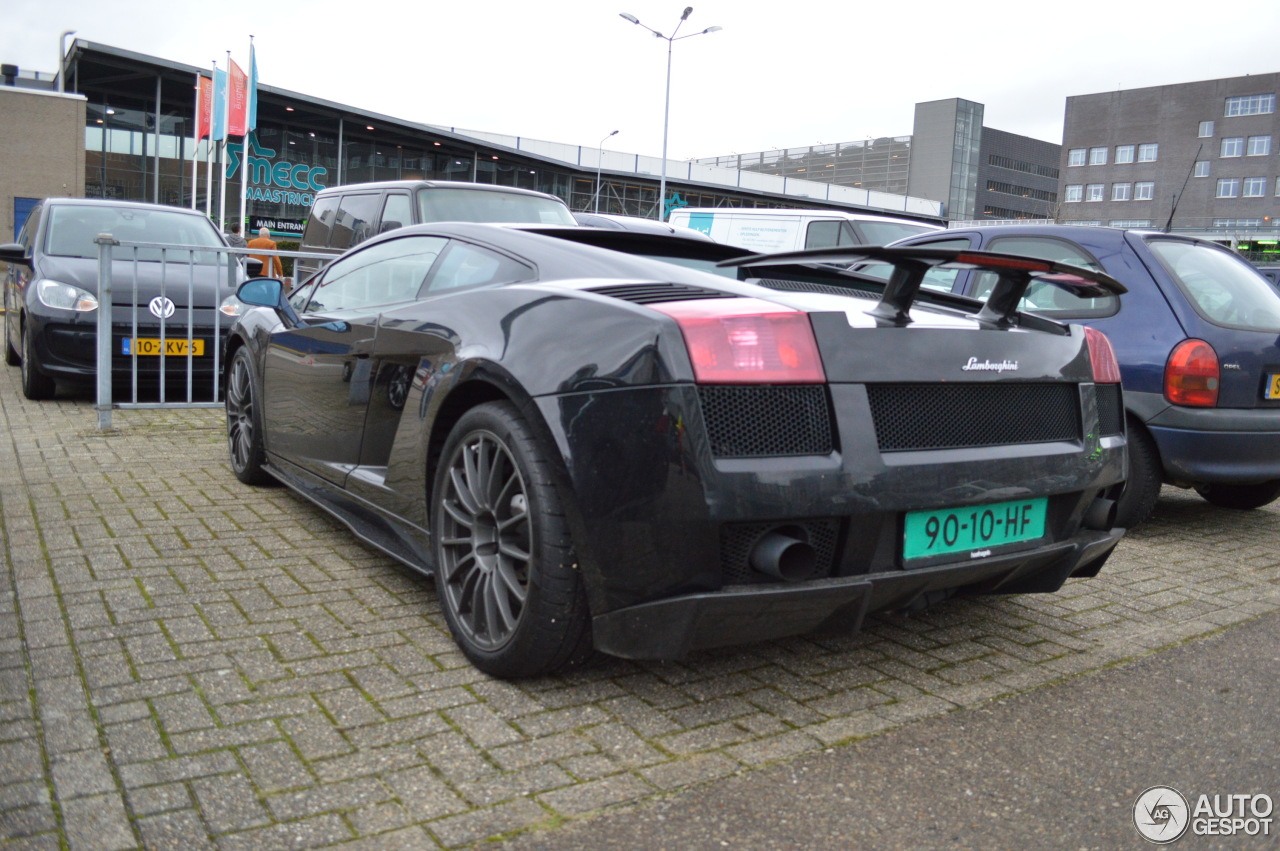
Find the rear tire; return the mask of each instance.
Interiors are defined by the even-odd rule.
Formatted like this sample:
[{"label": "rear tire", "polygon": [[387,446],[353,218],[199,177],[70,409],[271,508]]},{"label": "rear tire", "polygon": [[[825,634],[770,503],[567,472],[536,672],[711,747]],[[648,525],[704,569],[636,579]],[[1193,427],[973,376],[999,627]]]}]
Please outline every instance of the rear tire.
[{"label": "rear tire", "polygon": [[1116,526],[1126,528],[1135,528],[1148,520],[1156,505],[1162,486],[1162,467],[1157,449],[1152,439],[1143,427],[1130,419],[1128,425],[1128,467],[1125,485],[1117,504]]},{"label": "rear tire", "polygon": [[25,397],[30,400],[43,400],[53,398],[56,392],[56,383],[53,379],[39,371],[39,367],[34,352],[29,326],[24,326],[21,337],[22,349],[20,360],[22,389]]},{"label": "rear tire", "polygon": [[529,425],[510,402],[495,402],[478,406],[461,416],[445,443],[433,486],[431,512],[436,564],[436,584],[446,619],[463,653],[478,669],[495,677],[512,678],[546,675],[585,661],[592,656],[590,626],[583,584],[561,502],[546,459]]},{"label": "rear tire", "polygon": [[1260,483],[1228,485],[1215,483],[1196,485],[1195,489],[1200,496],[1214,506],[1238,510],[1250,510],[1264,506],[1280,498],[1280,479]]},{"label": "rear tire", "polygon": [[0,329],[5,334],[5,361],[8,366],[19,366],[21,362],[21,355],[13,346],[9,340],[7,324],[6,322]]},{"label": "rear tire", "polygon": [[241,346],[235,353],[228,374],[225,398],[229,455],[233,472],[242,483],[253,485],[274,484],[274,480],[265,469],[266,460],[261,422],[261,401],[254,374],[252,358],[248,349]]}]

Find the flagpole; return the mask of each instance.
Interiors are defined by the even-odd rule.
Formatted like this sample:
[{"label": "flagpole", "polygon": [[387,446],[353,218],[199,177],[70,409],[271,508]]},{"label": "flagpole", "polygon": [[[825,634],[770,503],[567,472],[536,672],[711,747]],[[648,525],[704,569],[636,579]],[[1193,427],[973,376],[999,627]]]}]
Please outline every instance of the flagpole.
[{"label": "flagpole", "polygon": [[197,210],[198,152],[200,141],[199,130],[201,106],[200,101],[200,85],[201,75],[197,72],[195,76],[195,108],[193,113],[194,119],[193,124],[195,129],[193,134],[194,142],[192,153],[191,210]]},{"label": "flagpole", "polygon": [[212,219],[213,169],[215,133],[214,120],[214,105],[213,100],[216,94],[217,66],[215,59],[212,63],[212,82],[210,96],[210,128],[209,140],[206,146],[206,216]]},{"label": "flagpole", "polygon": [[254,91],[256,84],[256,69],[253,37],[251,33],[250,38],[250,75],[247,84],[248,90],[246,100],[245,133],[242,139],[240,203],[240,220],[246,234],[249,229],[247,223],[246,212],[249,145],[249,135],[254,129],[252,120],[251,107],[256,95]]},{"label": "flagpole", "polygon": [[223,120],[225,124],[220,151],[221,155],[219,171],[220,179],[219,231],[224,230],[226,226],[226,180],[227,146],[229,139],[230,113],[231,107],[231,89],[230,70],[231,66],[230,51],[227,50],[227,82],[224,93],[225,99]]}]

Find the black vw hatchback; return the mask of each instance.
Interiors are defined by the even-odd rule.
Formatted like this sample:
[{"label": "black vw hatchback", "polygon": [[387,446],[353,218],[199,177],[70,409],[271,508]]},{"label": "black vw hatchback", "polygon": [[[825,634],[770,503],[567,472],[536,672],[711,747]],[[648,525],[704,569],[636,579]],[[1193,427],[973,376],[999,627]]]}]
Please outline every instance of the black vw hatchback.
[{"label": "black vw hatchback", "polygon": [[[197,211],[159,205],[95,199],[51,198],[37,204],[20,232],[17,244],[0,246],[0,262],[9,264],[4,275],[4,333],[6,364],[22,366],[22,387],[27,399],[50,398],[59,382],[83,385],[93,383],[96,373],[96,330],[99,305],[99,234],[106,233],[125,244],[113,250],[112,369],[116,382],[127,382],[136,371],[140,384],[155,385],[163,371],[173,381],[185,379],[188,369],[198,380],[213,378],[216,346],[215,317],[227,310],[226,326],[235,312],[234,283],[219,252],[227,245],[211,220]],[[127,242],[172,247],[128,247]]]}]

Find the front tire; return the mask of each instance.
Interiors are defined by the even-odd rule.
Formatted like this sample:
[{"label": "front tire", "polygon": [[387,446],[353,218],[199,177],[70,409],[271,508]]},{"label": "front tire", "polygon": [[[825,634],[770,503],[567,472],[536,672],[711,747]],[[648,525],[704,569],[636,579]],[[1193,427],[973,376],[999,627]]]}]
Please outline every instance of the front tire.
[{"label": "front tire", "polygon": [[476,667],[493,676],[507,678],[539,676],[585,661],[591,654],[591,640],[585,595],[562,505],[547,462],[527,422],[509,402],[483,403],[462,416],[451,432],[442,451],[432,493],[432,528],[436,558],[436,582],[446,619],[461,650]]},{"label": "front tire", "polygon": [[265,469],[266,461],[261,422],[261,408],[260,395],[254,374],[252,358],[248,349],[242,346],[235,352],[228,374],[225,398],[229,455],[233,472],[242,483],[253,485],[264,485],[275,481]]},{"label": "front tire", "polygon": [[1215,483],[1196,485],[1195,489],[1200,496],[1214,506],[1238,510],[1250,510],[1264,506],[1280,498],[1280,479],[1260,483],[1228,485]]},{"label": "front tire", "polygon": [[56,392],[56,384],[54,380],[40,371],[38,363],[35,356],[31,330],[29,326],[24,324],[21,336],[22,351],[20,356],[22,390],[25,397],[30,400],[43,400],[53,398]]}]

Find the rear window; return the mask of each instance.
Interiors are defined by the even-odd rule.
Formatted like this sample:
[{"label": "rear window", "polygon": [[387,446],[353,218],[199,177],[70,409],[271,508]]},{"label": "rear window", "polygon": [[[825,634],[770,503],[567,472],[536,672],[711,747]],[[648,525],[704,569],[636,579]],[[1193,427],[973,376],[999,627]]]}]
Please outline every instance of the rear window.
[{"label": "rear window", "polygon": [[1246,261],[1227,250],[1202,243],[1150,238],[1147,243],[1162,265],[1189,299],[1196,312],[1213,324],[1254,331],[1280,332],[1280,295]]},{"label": "rear window", "polygon": [[[1119,309],[1119,296],[1111,295],[1095,298],[1082,298],[1045,282],[1032,281],[1019,305],[1019,310],[1032,311],[1059,319],[1110,316]],[[984,247],[989,251],[1030,257],[1064,263],[1094,271],[1105,271],[1097,261],[1083,249],[1068,241],[1048,237],[1026,236],[994,239]],[[985,300],[994,288],[998,276],[992,272],[975,272],[971,289],[973,297]]]},{"label": "rear window", "polygon": [[[50,208],[44,250],[47,255],[97,259],[98,247],[95,240],[99,234],[109,234],[119,241],[129,243],[155,243],[167,245],[223,247],[224,243],[210,221],[202,216],[160,208],[115,207],[94,205],[55,205]],[[135,258],[145,261],[161,261],[162,251],[158,248],[139,248]],[[191,252],[176,250],[165,250],[164,259],[187,263]],[[218,261],[217,252],[196,252],[195,263],[212,264]],[[117,259],[134,259],[134,248],[116,250]]]},{"label": "rear window", "polygon": [[418,201],[421,222],[457,221],[499,223],[528,223],[576,226],[576,222],[565,204],[559,200],[499,191],[462,189],[436,187],[418,191]]}]

